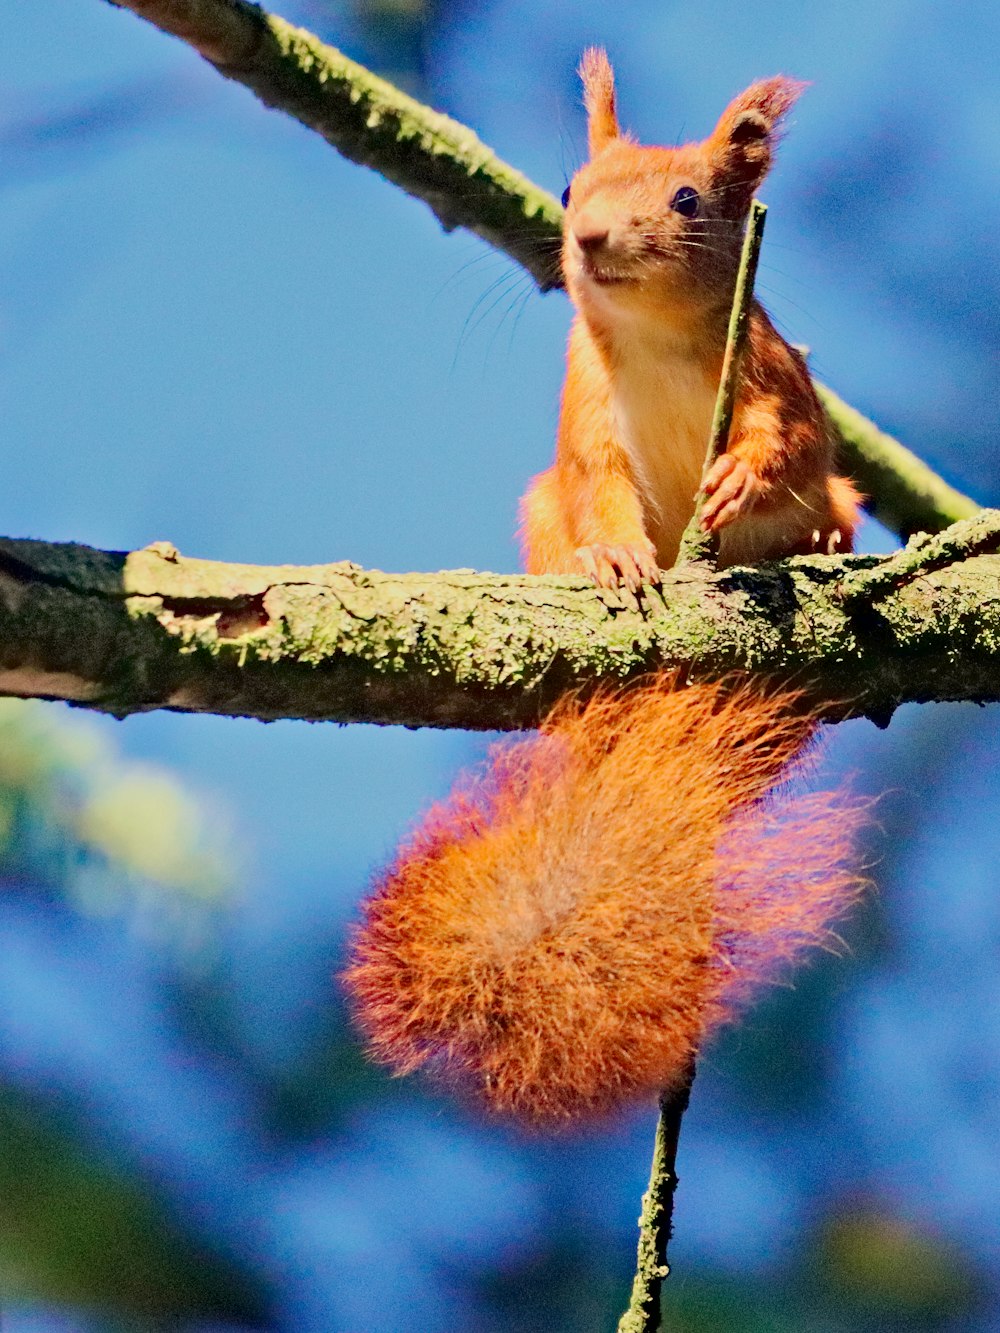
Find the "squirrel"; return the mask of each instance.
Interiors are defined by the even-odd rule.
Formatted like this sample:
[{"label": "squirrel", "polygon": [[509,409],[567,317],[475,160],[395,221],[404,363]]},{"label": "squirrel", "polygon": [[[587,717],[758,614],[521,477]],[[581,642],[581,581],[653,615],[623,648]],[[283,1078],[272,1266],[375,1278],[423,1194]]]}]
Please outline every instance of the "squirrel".
[{"label": "squirrel", "polygon": [[[667,671],[638,687],[561,704],[533,737],[495,746],[486,769],[431,812],[378,881],[353,939],[345,983],[372,1055],[401,1074],[429,1065],[490,1107],[538,1126],[560,1126],[682,1084],[706,1035],[738,1012],[753,991],[810,946],[830,940],[829,924],[856,898],[861,883],[847,866],[857,812],[837,796],[788,796],[785,788],[816,727],[788,694],[747,683],[684,684]],[[756,82],[730,104],[707,141],[675,148],[640,146],[618,127],[613,72],[604,51],[590,49],[581,63],[590,155],[564,196],[563,272],[574,310],[554,465],[534,480],[521,506],[524,561],[528,573],[586,573],[597,585],[638,590],[673,562],[694,509],[720,374],[743,231],[752,197],[770,167],[777,129],[804,85],[782,76]],[[755,301],[729,443],[704,480],[703,528],[717,537],[720,564],[750,563],[801,552],[851,550],[859,499],[849,481],[832,473],[833,435],[802,360]]]},{"label": "squirrel", "polygon": [[[535,479],[521,507],[525,567],[530,573],[585,572],[603,587],[623,583],[633,591],[673,564],[699,488],[720,374],[745,221],[753,195],[769,170],[778,127],[805,85],[781,76],[754,83],[728,106],[708,140],[674,149],[640,146],[619,130],[612,69],[603,51],[590,49],[581,65],[591,158],[566,190],[563,265],[566,286],[577,313],[571,330],[555,465]],[[759,561],[802,552],[851,550],[859,498],[849,482],[832,474],[833,437],[801,355],[778,334],[760,304],[754,300],[729,444],[705,477],[704,529],[718,535],[721,566]]]}]

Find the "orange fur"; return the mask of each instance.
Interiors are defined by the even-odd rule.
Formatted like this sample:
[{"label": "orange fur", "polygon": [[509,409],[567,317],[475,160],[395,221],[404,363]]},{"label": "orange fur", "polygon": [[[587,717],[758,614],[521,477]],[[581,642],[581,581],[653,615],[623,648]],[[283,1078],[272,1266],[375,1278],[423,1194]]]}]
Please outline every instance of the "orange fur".
[{"label": "orange fur", "polygon": [[[707,1035],[806,947],[829,940],[828,925],[856,895],[859,881],[844,868],[855,815],[834,797],[778,798],[775,792],[813,730],[789,699],[749,686],[698,685],[680,689],[668,674],[641,689],[560,707],[539,736],[495,749],[488,771],[431,814],[379,882],[355,938],[346,982],[373,1055],[401,1073],[430,1065],[479,1095],[491,1108],[541,1124],[561,1123],[676,1084]],[[593,159],[572,182],[563,256],[568,290],[576,306],[554,466],[534,481],[522,509],[525,559],[529,573],[587,571],[598,583],[638,585],[672,562],[693,506],[710,427],[746,208],[769,165],[774,134],[801,87],[783,77],[755,84],[728,108],[708,142],[676,149],[640,148],[619,134],[611,69],[603,53],[590,51],[582,65]],[[849,549],[858,506],[851,483],[831,474],[831,433],[802,361],[755,304],[729,448],[709,477],[707,514],[727,564],[816,549]],[[699,228],[668,207],[674,191],[686,185],[705,201]]]},{"label": "orange fur", "polygon": [[811,727],[789,711],[788,697],[765,697],[758,689],[700,685],[679,690],[667,676],[624,695],[606,693],[586,705],[564,705],[539,736],[497,749],[487,772],[433,812],[378,885],[355,941],[346,981],[374,1056],[403,1074],[428,1064],[480,1098],[493,1110],[547,1126],[607,1112],[625,1100],[671,1087],[708,1034],[806,947],[829,940],[828,924],[856,894],[857,879],[842,869],[854,821],[848,808],[826,797],[773,797]]},{"label": "orange fur", "polygon": [[[603,52],[589,51],[583,64],[592,158],[572,180],[564,230],[563,271],[577,314],[570,338],[555,463],[533,483],[522,504],[522,542],[528,571],[586,572],[603,584],[637,586],[674,562],[682,533],[693,510],[713,414],[747,207],[771,164],[779,126],[805,85],[781,76],[755,83],[729,105],[708,140],[676,148],[642,147],[618,132],[612,70]],[[722,564],[748,563],[801,551],[849,550],[857,520],[857,494],[833,472],[834,436],[801,357],[778,333],[756,301],[727,454],[714,468],[707,483],[706,525],[719,535]],[[679,189],[695,193],[697,212],[690,218],[670,206]]]},{"label": "orange fur", "polygon": [[619,136],[613,72],[605,52],[597,48],[588,48],[583,55],[579,71],[584,91],[584,98],[588,116],[588,137],[590,153],[594,155]]}]

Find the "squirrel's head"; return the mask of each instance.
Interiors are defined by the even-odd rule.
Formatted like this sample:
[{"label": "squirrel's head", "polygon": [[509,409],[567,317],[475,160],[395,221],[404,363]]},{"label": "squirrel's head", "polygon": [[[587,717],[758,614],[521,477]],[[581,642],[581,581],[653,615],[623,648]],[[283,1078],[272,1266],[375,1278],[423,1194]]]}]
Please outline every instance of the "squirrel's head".
[{"label": "squirrel's head", "polygon": [[580,70],[588,116],[590,159],[577,173],[565,195],[563,265],[567,286],[575,303],[596,315],[619,316],[630,310],[663,318],[674,310],[680,319],[717,306],[728,310],[740,250],[743,226],[753,195],[770,168],[780,124],[806,85],[781,75],[754,83],[728,106],[707,140],[674,148],[640,146],[618,127],[613,71],[604,51],[591,49],[584,54]]}]

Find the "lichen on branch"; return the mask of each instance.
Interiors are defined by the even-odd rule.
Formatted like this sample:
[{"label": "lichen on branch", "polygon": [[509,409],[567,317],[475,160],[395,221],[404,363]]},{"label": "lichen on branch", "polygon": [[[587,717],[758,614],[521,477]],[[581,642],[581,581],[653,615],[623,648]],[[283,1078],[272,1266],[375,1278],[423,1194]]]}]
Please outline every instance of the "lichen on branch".
[{"label": "lichen on branch", "polygon": [[569,689],[585,689],[600,680],[629,680],[661,667],[680,667],[696,678],[758,671],[800,687],[827,718],[864,714],[883,721],[904,701],[1000,700],[1000,511],[983,511],[975,518],[890,556],[796,557],[764,566],[714,571],[693,565],[665,573],[661,590],[646,589],[639,600],[568,577],[469,573],[390,574],[345,563],[312,567],[235,565],[185,558],[165,543],[127,554],[69,545],[0,538],[0,694],[63,699],[119,715],[161,708],[226,715],[489,729],[530,728]]}]

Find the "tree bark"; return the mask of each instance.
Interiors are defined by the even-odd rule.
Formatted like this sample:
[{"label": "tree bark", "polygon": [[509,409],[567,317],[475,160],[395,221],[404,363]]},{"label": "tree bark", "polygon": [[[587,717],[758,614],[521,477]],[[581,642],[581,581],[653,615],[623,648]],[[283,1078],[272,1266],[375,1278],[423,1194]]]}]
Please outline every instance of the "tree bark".
[{"label": "tree bark", "polygon": [[751,671],[797,687],[825,719],[864,714],[883,724],[900,703],[935,700],[1000,701],[1000,510],[985,512],[934,537],[918,537],[894,556],[798,557],[764,566],[714,572],[701,561],[664,574],[662,588],[631,595],[598,590],[575,578],[471,573],[386,574],[346,563],[311,567],[235,565],[185,558],[165,543],[128,554],[24,540],[0,539],[0,694],[63,699],[120,716],[160,708],[225,715],[488,729],[530,728],[566,690],[634,679],[655,669],[676,668],[695,678]]}]

